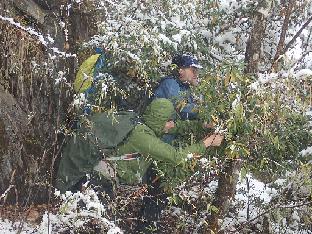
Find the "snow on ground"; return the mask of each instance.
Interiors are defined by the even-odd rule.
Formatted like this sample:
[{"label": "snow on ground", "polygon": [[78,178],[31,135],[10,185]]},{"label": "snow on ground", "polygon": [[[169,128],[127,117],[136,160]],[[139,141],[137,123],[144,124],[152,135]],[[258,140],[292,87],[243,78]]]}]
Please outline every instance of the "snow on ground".
[{"label": "snow on ground", "polygon": [[[3,234],[15,234],[17,231],[19,224],[18,222],[14,223],[8,220],[1,220],[0,218],[0,233]],[[25,223],[20,233],[22,234],[26,234],[35,233],[34,231],[35,231],[33,227],[32,226]]]},{"label": "snow on ground", "polygon": [[[277,179],[274,183],[270,184],[265,184],[252,177],[251,175],[247,175],[246,178],[240,180],[237,185],[237,189],[235,197],[233,200],[233,207],[238,208],[236,213],[231,213],[224,220],[222,224],[222,228],[226,230],[231,232],[236,233],[236,226],[241,225],[248,222],[248,220],[254,220],[252,223],[256,222],[262,218],[265,210],[263,208],[271,202],[273,198],[277,197],[279,195],[279,191],[272,186],[281,188],[286,186],[288,182],[284,179]],[[297,234],[299,226],[300,218],[297,211],[294,209],[292,209],[292,224],[286,224],[286,218],[282,219],[282,223],[271,223],[272,227],[273,233],[280,233],[281,229],[286,234]],[[301,231],[300,234],[311,234],[312,232],[306,231]],[[289,228],[285,231],[285,226]],[[261,203],[261,206],[258,204]]]},{"label": "snow on ground", "polygon": [[107,231],[108,234],[119,234],[124,233],[115,224],[104,217],[106,210],[102,203],[100,201],[95,191],[91,189],[85,189],[87,191],[74,193],[68,192],[61,194],[57,191],[55,192],[55,196],[59,198],[62,202],[57,213],[55,214],[48,214],[47,212],[43,215],[41,223],[37,225],[33,225],[26,222],[20,223],[22,222],[12,222],[8,220],[4,220],[0,218],[0,234],[11,234],[16,233],[19,227],[21,228],[21,234],[40,233],[63,233],[69,230],[77,230],[88,226],[88,221],[95,220],[103,230]]},{"label": "snow on ground", "polygon": [[[247,222],[247,218],[252,219],[258,216],[263,210],[257,205],[256,201],[261,201],[262,205],[268,204],[272,199],[279,192],[275,189],[270,187],[254,178],[248,174],[244,179],[240,179],[237,185],[237,189],[235,197],[233,200],[233,206],[238,207],[237,213],[233,214],[230,213],[228,217],[225,218],[222,227],[223,229],[235,231],[235,225],[238,225]],[[286,181],[282,180],[275,181],[281,186]]]},{"label": "snow on ground", "polygon": [[[237,192],[233,202],[239,207],[238,214],[233,215],[233,217],[228,217],[224,219],[223,227],[227,227],[234,226],[233,224],[243,223],[247,221],[247,215],[249,216],[249,220],[259,215],[263,210],[256,206],[252,201],[256,198],[262,201],[262,204],[268,204],[271,200],[277,193],[276,189],[268,187],[263,183],[255,179],[251,175],[247,175],[245,179],[239,181],[237,185]],[[281,179],[280,183],[284,183]]]},{"label": "snow on ground", "polygon": [[[46,214],[42,217],[42,222],[38,225],[33,225],[26,222],[24,222],[21,226],[21,223],[22,222],[12,222],[8,220],[7,219],[3,220],[0,219],[0,233],[3,234],[16,234],[18,229],[20,225],[21,227],[21,231],[20,234],[28,234],[39,233],[46,234],[59,233],[59,232],[63,233],[64,229],[62,229],[63,221],[64,216],[57,215],[51,214],[50,215]],[[111,222],[107,220],[106,221],[109,226],[108,234],[119,234],[123,233],[122,231]],[[76,227],[78,226],[82,226],[84,223],[84,221],[80,221],[78,220],[74,223]],[[73,213],[72,216],[77,216],[77,214]]]}]

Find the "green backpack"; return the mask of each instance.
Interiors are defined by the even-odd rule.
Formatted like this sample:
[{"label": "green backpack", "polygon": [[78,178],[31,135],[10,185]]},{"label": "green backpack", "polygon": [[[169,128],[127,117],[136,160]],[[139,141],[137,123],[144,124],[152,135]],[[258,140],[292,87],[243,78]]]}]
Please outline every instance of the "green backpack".
[{"label": "green backpack", "polygon": [[87,173],[91,173],[94,167],[103,157],[105,158],[113,156],[114,149],[125,140],[131,131],[139,121],[136,112],[124,112],[119,112],[115,114],[110,114],[106,112],[98,113],[93,113],[92,115],[85,117],[88,119],[82,123],[81,126],[68,140],[62,151],[62,156],[57,175],[56,187],[63,192],[69,189],[82,179]]},{"label": "green backpack", "polygon": [[96,138],[96,142],[99,148],[104,149],[111,149],[116,147],[126,138],[129,133],[134,127],[138,120],[137,114],[134,112],[122,111],[117,113],[113,114],[105,112],[99,113],[95,113],[91,114],[88,118],[90,122],[91,126],[87,128],[83,127],[81,131],[89,132],[89,134],[91,130],[91,135]]}]

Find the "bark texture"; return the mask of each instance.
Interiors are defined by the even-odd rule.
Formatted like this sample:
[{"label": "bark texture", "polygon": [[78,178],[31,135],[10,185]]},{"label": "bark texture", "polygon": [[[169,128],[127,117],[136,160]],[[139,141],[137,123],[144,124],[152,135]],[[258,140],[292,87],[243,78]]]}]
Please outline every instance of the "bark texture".
[{"label": "bark texture", "polygon": [[254,24],[248,40],[247,43],[245,55],[245,62],[246,64],[245,73],[254,73],[258,72],[259,65],[261,57],[261,51],[262,43],[265,33],[266,21],[264,16],[262,13],[256,12],[254,18]]},{"label": "bark texture", "polygon": [[278,61],[280,56],[284,54],[286,34],[288,30],[290,19],[290,17],[292,13],[294,8],[295,2],[294,0],[290,0],[288,5],[286,11],[283,24],[281,31],[279,42],[277,46],[275,55],[273,61],[271,69],[272,72],[276,72],[276,71],[278,67]]},{"label": "bark texture", "polygon": [[[48,47],[56,47],[61,51],[75,53],[79,43],[89,38],[96,28],[91,20],[87,20],[91,15],[86,11],[79,12],[78,8],[68,12],[67,1],[45,1],[35,0],[29,1],[14,0],[0,2],[0,14],[5,17],[11,17],[18,23],[22,12],[28,20],[26,27],[33,27],[44,35],[48,33],[56,39],[54,43],[43,45],[37,36],[32,35],[4,18],[0,18],[0,76],[0,204],[17,201],[27,203],[34,201],[43,201],[48,198],[47,192],[53,177],[54,169],[54,162],[58,158],[60,140],[57,133],[66,115],[71,93],[70,88],[63,83],[56,85],[56,78],[66,77],[67,82],[72,82],[76,72],[77,65],[75,57],[58,56]],[[61,20],[65,22],[65,28],[58,26]],[[69,34],[65,36],[65,29],[69,30]],[[70,48],[66,46],[67,41],[71,43]],[[25,5],[15,4],[22,1]],[[44,24],[40,23],[44,20]]]},{"label": "bark texture", "polygon": [[[228,212],[231,200],[235,195],[238,179],[242,164],[240,160],[230,160],[225,164],[224,168],[219,177],[217,190],[216,190],[212,204],[216,208],[207,219],[208,227],[206,233],[223,233],[220,230],[219,219],[223,219],[227,212]],[[259,0],[259,4],[258,7],[254,13],[253,23],[253,27],[246,45],[245,60],[246,65],[245,70],[245,74],[254,74],[259,72],[259,66],[261,61],[262,51],[262,43],[265,36],[265,32],[267,21],[266,21],[268,16],[262,13],[266,11],[270,12],[271,5],[269,1],[265,0]]]},{"label": "bark texture", "polygon": [[45,170],[51,162],[51,156],[56,127],[56,116],[60,114],[59,92],[56,86],[54,85],[57,65],[55,61],[49,61],[45,48],[38,40],[22,30],[5,21],[0,21],[0,44],[1,42],[0,52],[3,56],[0,57],[0,82],[1,86],[0,109],[1,129],[3,133],[2,139],[0,161],[1,174],[0,181],[0,195],[8,188],[11,182],[17,192],[7,194],[15,199],[27,197],[25,193],[33,186],[40,187],[45,186],[46,177]]},{"label": "bark texture", "polygon": [[229,208],[231,200],[235,195],[236,189],[236,185],[238,180],[239,174],[241,167],[241,161],[236,160],[232,160],[227,162],[219,177],[217,189],[214,196],[214,200],[211,205],[218,209],[213,210],[211,215],[208,219],[209,228],[206,233],[219,233],[219,219],[222,219],[227,212]]}]

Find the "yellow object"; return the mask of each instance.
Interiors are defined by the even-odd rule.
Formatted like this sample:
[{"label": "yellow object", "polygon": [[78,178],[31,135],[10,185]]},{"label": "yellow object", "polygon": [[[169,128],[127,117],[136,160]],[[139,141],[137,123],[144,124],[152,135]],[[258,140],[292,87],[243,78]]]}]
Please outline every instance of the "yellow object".
[{"label": "yellow object", "polygon": [[176,108],[179,112],[181,112],[183,108],[187,105],[187,101],[183,99],[182,101],[181,99],[181,101],[177,103]]},{"label": "yellow object", "polygon": [[81,65],[76,75],[76,77],[74,83],[74,89],[76,93],[82,93],[85,91],[92,85],[94,68],[97,61],[101,54],[95,54],[86,59]]}]

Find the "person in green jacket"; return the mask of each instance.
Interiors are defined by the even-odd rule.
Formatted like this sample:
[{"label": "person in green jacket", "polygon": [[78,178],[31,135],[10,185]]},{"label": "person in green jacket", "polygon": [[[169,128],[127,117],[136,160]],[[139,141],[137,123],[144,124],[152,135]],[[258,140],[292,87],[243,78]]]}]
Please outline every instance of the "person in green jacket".
[{"label": "person in green jacket", "polygon": [[[218,134],[213,134],[204,138],[201,142],[194,144],[182,149],[178,149],[162,141],[161,138],[164,133],[168,133],[176,126],[172,120],[175,111],[173,105],[169,100],[163,98],[159,98],[152,101],[145,111],[142,117],[142,123],[138,123],[123,142],[115,150],[115,156],[101,158],[101,154],[97,147],[88,142],[82,137],[77,137],[68,144],[76,144],[75,152],[79,152],[72,154],[68,152],[64,154],[61,160],[57,177],[56,187],[62,192],[69,190],[82,178],[88,173],[92,173],[94,170],[99,172],[108,179],[115,180],[123,184],[133,185],[140,184],[147,170],[153,161],[167,163],[173,167],[183,165],[189,154],[198,155],[203,154],[206,148],[210,146],[219,146],[223,140],[223,136]],[[83,150],[77,151],[77,148],[81,148]],[[133,155],[137,156],[133,160]]]}]

